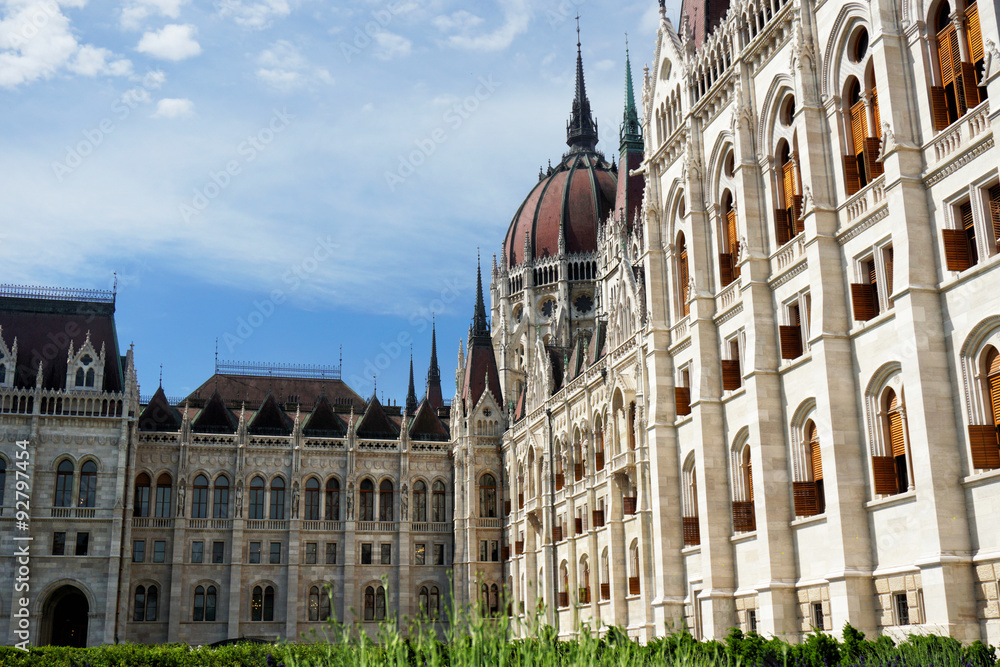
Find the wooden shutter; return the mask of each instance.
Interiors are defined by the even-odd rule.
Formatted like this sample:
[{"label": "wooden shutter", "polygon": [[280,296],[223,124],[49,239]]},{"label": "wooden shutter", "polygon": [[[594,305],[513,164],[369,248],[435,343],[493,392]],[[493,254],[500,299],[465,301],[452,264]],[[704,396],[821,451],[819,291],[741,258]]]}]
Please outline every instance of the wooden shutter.
[{"label": "wooden shutter", "polygon": [[742,384],[742,380],[739,360],[721,360],[722,376],[722,380],[723,390],[735,390],[740,388]]},{"label": "wooden shutter", "polygon": [[734,531],[738,532],[755,531],[755,520],[753,503],[748,501],[733,501],[732,505],[733,521]]},{"label": "wooden shutter", "polygon": [[947,269],[950,271],[963,271],[971,267],[971,259],[967,240],[964,229],[944,229],[942,230]]},{"label": "wooden shutter", "polygon": [[819,513],[818,506],[818,496],[816,484],[813,482],[793,482],[793,490],[794,512],[796,516],[812,516]]},{"label": "wooden shutter", "polygon": [[[988,377],[988,381],[990,393],[990,400],[993,416],[995,426],[1000,430],[1000,372],[991,370],[990,374]],[[1000,355],[993,360],[994,366],[1000,365]]]},{"label": "wooden shutter", "polygon": [[723,286],[729,285],[735,280],[734,259],[734,255],[730,253],[719,253],[720,276],[720,280]]},{"label": "wooden shutter", "polygon": [[961,64],[961,73],[958,78],[957,85],[961,87],[966,104],[969,109],[976,107],[980,101],[979,96],[978,79],[974,64],[963,62]]},{"label": "wooden shutter", "polygon": [[893,281],[894,259],[893,249],[891,246],[885,249],[885,256],[886,292],[887,296],[891,296],[893,292]]},{"label": "wooden shutter", "polygon": [[858,164],[855,156],[849,155],[843,156],[845,180],[845,189],[848,196],[855,194],[861,189],[860,175],[858,171]]},{"label": "wooden shutter", "polygon": [[864,152],[864,156],[866,167],[870,180],[882,175],[884,171],[884,167],[882,163],[878,161],[880,149],[880,143],[878,138],[865,138],[864,143],[865,147]]},{"label": "wooden shutter", "polygon": [[890,495],[898,492],[895,462],[892,456],[872,456],[873,474],[875,485],[875,494]]},{"label": "wooden shutter", "polygon": [[775,209],[775,229],[777,244],[780,246],[788,242],[791,238],[789,233],[788,212],[787,210],[779,209]]},{"label": "wooden shutter", "polygon": [[812,472],[814,481],[819,481],[823,479],[823,471],[820,444],[814,428],[809,445]]},{"label": "wooden shutter", "polygon": [[935,131],[941,131],[947,128],[950,124],[946,95],[943,87],[936,86],[932,86],[930,90],[930,97],[934,127]]},{"label": "wooden shutter", "polygon": [[783,206],[786,210],[792,207],[792,198],[795,193],[795,179],[793,162],[789,158],[789,161],[782,165]]},{"label": "wooden shutter", "polygon": [[894,410],[888,415],[889,427],[889,432],[892,456],[897,457],[905,455],[905,437],[904,439],[902,416],[898,411]]},{"label": "wooden shutter", "polygon": [[738,264],[739,243],[736,216],[735,210],[730,210],[727,214],[726,228],[727,238],[727,250],[732,258],[732,272],[734,280],[740,276],[740,270]]},{"label": "wooden shutter", "polygon": [[873,292],[869,283],[850,284],[851,291],[854,319],[860,321],[867,321],[872,319],[876,316],[876,312]]},{"label": "wooden shutter", "polygon": [[998,444],[998,434],[997,427],[992,425],[970,425],[968,428],[974,469],[993,469],[1000,468],[1000,444]]},{"label": "wooden shutter", "polygon": [[686,387],[675,387],[675,393],[676,413],[678,416],[682,416],[691,414],[690,397],[690,388]]},{"label": "wooden shutter", "polygon": [[684,546],[694,546],[700,544],[700,530],[698,517],[682,517],[683,531]]},{"label": "wooden shutter", "polygon": [[754,499],[753,475],[752,472],[752,463],[748,462],[746,465],[746,476],[748,491],[749,499],[752,503]]},{"label": "wooden shutter", "polygon": [[875,137],[881,140],[881,125],[880,112],[878,102],[877,88],[873,85],[871,92],[871,106],[875,129]]},{"label": "wooden shutter", "polygon": [[973,63],[977,63],[984,58],[984,52],[978,8],[975,4],[966,10],[966,15],[967,27],[966,31],[968,42],[970,58]]},{"label": "wooden shutter", "polygon": [[994,236],[999,250],[1000,248],[1000,185],[994,185],[989,190],[989,207]]},{"label": "wooden shutter", "polygon": [[795,234],[798,234],[804,232],[804,221],[802,218],[802,209],[803,199],[802,195],[793,195],[792,202],[792,209],[793,213]]},{"label": "wooden shutter", "polygon": [[688,256],[686,245],[682,245],[680,250],[678,262],[678,279],[680,283],[680,289],[682,304],[682,311],[686,316],[691,311],[688,303],[689,297],[688,291],[689,287]]},{"label": "wooden shutter", "polygon": [[853,149],[855,155],[861,154],[864,148],[865,139],[867,135],[865,106],[863,100],[860,100],[852,106],[850,110],[851,130],[853,142]]},{"label": "wooden shutter", "polygon": [[788,326],[779,326],[781,354],[782,359],[795,359],[802,355],[802,344],[801,327],[798,325],[790,325]]}]

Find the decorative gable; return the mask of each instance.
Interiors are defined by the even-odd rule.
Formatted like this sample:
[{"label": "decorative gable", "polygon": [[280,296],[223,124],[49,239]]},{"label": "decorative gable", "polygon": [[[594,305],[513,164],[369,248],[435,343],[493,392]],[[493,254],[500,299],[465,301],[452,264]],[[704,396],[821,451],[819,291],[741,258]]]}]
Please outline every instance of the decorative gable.
[{"label": "decorative gable", "polygon": [[198,415],[192,423],[192,430],[197,432],[212,433],[235,433],[238,425],[237,419],[225,405],[219,393],[216,390],[208,400]]},{"label": "decorative gable", "polygon": [[0,328],[0,387],[12,387],[14,382],[15,373],[17,365],[17,338],[14,339],[12,346],[8,347],[2,335],[2,328]]},{"label": "decorative gable", "polygon": [[388,439],[396,439],[399,434],[399,429],[386,414],[376,396],[373,396],[368,406],[356,429],[357,438]]},{"label": "decorative gable", "polygon": [[323,394],[317,402],[303,428],[303,435],[311,437],[344,437],[347,431],[346,424],[335,412],[327,397]]},{"label": "decorative gable", "polygon": [[412,440],[419,441],[447,441],[449,437],[449,432],[447,428],[437,416],[430,402],[425,399],[419,406],[409,428],[409,435]]},{"label": "decorative gable", "polygon": [[248,432],[253,435],[276,435],[285,436],[290,435],[294,427],[293,421],[280,407],[272,393],[268,393],[263,402],[248,426]]},{"label": "decorative gable", "polygon": [[175,432],[180,430],[182,422],[181,416],[177,410],[169,403],[161,385],[140,415],[138,422],[139,431]]},{"label": "decorative gable", "polygon": [[93,346],[89,329],[84,344],[76,351],[71,340],[68,350],[65,386],[67,390],[103,390],[104,382],[105,356],[105,347],[103,342],[99,354]]}]

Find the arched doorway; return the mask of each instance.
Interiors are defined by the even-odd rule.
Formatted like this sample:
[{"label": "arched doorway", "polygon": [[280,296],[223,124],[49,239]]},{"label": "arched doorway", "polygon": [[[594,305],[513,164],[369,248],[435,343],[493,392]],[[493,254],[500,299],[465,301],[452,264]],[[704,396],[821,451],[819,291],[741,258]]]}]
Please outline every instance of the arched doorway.
[{"label": "arched doorway", "polygon": [[43,613],[44,618],[49,629],[47,644],[55,646],[87,647],[87,640],[89,605],[86,596],[75,586],[65,585],[52,593]]}]

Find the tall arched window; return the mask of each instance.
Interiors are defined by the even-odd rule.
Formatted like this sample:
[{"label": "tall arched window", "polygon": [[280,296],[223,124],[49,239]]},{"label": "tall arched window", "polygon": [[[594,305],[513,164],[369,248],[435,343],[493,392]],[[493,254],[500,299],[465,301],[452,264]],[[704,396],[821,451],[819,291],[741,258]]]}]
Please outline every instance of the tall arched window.
[{"label": "tall arched window", "polygon": [[776,154],[778,169],[778,183],[779,205],[776,214],[776,240],[779,246],[788,242],[804,229],[801,219],[802,209],[802,197],[800,193],[801,185],[797,165],[790,146],[787,140],[783,139],[778,144]]},{"label": "tall arched window", "polygon": [[751,452],[749,444],[745,444],[739,451],[737,467],[734,472],[735,492],[733,503],[733,524],[735,532],[746,532],[756,530]]},{"label": "tall arched window", "polygon": [[873,64],[869,62],[868,67],[869,75],[865,77],[866,82],[865,86],[853,75],[846,81],[844,115],[847,132],[848,155],[844,156],[845,187],[848,195],[852,195],[883,173],[883,165],[878,160],[880,152],[880,116],[874,82]]},{"label": "tall arched window", "polygon": [[985,425],[969,425],[973,468],[983,470],[1000,468],[1000,353],[992,346],[988,346],[982,358],[983,394],[985,398]]},{"label": "tall arched window", "polygon": [[338,478],[331,478],[326,482],[325,493],[325,520],[340,521],[340,486]]},{"label": "tall arched window", "polygon": [[489,609],[491,615],[497,615],[499,612],[499,589],[496,583],[490,586]]},{"label": "tall arched window", "polygon": [[64,460],[59,463],[57,468],[55,498],[54,506],[59,507],[68,507],[72,506],[74,468],[73,463],[68,460]]},{"label": "tall arched window", "polygon": [[676,274],[677,280],[676,291],[679,302],[678,314],[682,316],[686,316],[690,313],[689,296],[689,269],[688,252],[685,239],[683,232],[679,232],[677,236],[676,247]]},{"label": "tall arched window", "polygon": [[[958,20],[952,21],[952,5],[948,2],[942,2],[937,8],[933,21],[936,38],[934,44],[937,57],[937,72],[939,85],[931,87],[931,101],[935,130],[942,130],[975,107],[986,97],[984,88],[979,88],[978,83],[982,76],[985,64],[984,51],[977,4],[974,0],[968,3],[965,12],[959,9],[954,12]],[[965,34],[967,59],[963,57],[960,32]]]},{"label": "tall arched window", "polygon": [[495,518],[497,515],[496,498],[496,482],[494,477],[490,474],[484,474],[480,479],[479,487],[480,495],[480,516],[484,518]]},{"label": "tall arched window", "polygon": [[145,472],[137,476],[135,483],[134,498],[134,506],[133,517],[148,517],[150,514],[150,499],[151,481],[149,476]]},{"label": "tall arched window", "polygon": [[250,483],[249,502],[249,519],[254,520],[264,519],[265,484],[264,479],[260,476],[255,476]]},{"label": "tall arched window", "polygon": [[215,586],[208,586],[205,595],[205,610],[204,621],[213,622],[216,620],[216,611],[217,595]]},{"label": "tall arched window", "polygon": [[801,467],[797,478],[793,483],[794,512],[796,516],[810,516],[823,513],[825,509],[825,499],[822,462],[818,431],[814,422],[810,420],[803,426],[802,437],[802,456],[797,458]]},{"label": "tall arched window", "polygon": [[319,608],[320,594],[318,586],[312,586],[309,591],[307,612],[309,621],[319,621]]},{"label": "tall arched window", "polygon": [[683,517],[683,541],[685,546],[691,546],[700,545],[700,525],[698,515],[697,480],[694,454],[691,454],[684,463],[683,474],[682,507]]},{"label": "tall arched window", "polygon": [[378,586],[375,592],[375,620],[378,621],[384,620],[386,616],[386,598],[384,586]]},{"label": "tall arched window", "polygon": [[199,585],[195,587],[194,598],[192,621],[200,621],[207,620],[205,617],[205,596],[206,594],[204,586]]},{"label": "tall arched window", "polygon": [[134,600],[134,611],[133,620],[136,622],[141,622],[145,620],[145,610],[146,590],[144,586],[140,585],[135,589]]},{"label": "tall arched window", "polygon": [[419,590],[418,599],[418,613],[421,615],[425,615],[429,616],[429,591],[426,586],[422,586]]},{"label": "tall arched window", "polygon": [[601,418],[598,416],[595,421],[594,433],[595,453],[595,469],[598,471],[603,470],[605,463],[604,431]]},{"label": "tall arched window", "polygon": [[629,548],[629,577],[628,581],[629,591],[629,595],[638,595],[640,592],[640,570],[639,549],[637,540],[633,540]]},{"label": "tall arched window", "polygon": [[285,492],[285,481],[280,477],[276,477],[271,481],[270,496],[270,512],[269,517],[273,520],[284,520]]},{"label": "tall arched window", "polygon": [[873,468],[875,483],[875,493],[889,495],[905,492],[909,487],[909,473],[906,454],[906,439],[902,405],[896,392],[889,388],[884,391],[881,404],[884,452],[883,456],[873,456]]},{"label": "tall arched window", "polygon": [[359,521],[374,521],[374,484],[370,479],[366,479],[361,482],[359,489],[360,494],[359,513]]},{"label": "tall arched window", "polygon": [[330,596],[329,591],[324,588],[322,589],[318,586],[312,586],[309,593],[308,612],[308,619],[311,621],[324,621],[329,620],[331,613]]},{"label": "tall arched window", "polygon": [[578,586],[579,590],[578,599],[580,603],[585,604],[590,602],[590,570],[589,561],[585,555],[581,558],[578,578]]},{"label": "tall arched window", "polygon": [[78,506],[90,508],[95,507],[96,502],[97,480],[97,466],[92,460],[88,460],[83,465],[81,469],[79,494],[78,499]]},{"label": "tall arched window", "polygon": [[191,518],[196,519],[203,519],[208,517],[208,500],[209,486],[208,479],[205,475],[199,474],[195,479],[193,485],[191,513]]},{"label": "tall arched window", "polygon": [[374,587],[370,586],[365,588],[364,599],[364,621],[370,621],[374,620],[375,598],[375,594]]},{"label": "tall arched window", "polygon": [[305,487],[305,495],[304,518],[306,520],[316,521],[320,519],[320,484],[318,479],[312,477],[307,480]]},{"label": "tall arched window", "polygon": [[385,522],[389,522],[393,521],[394,512],[393,511],[393,492],[394,490],[393,483],[387,479],[382,481],[380,485],[379,502],[379,520]]},{"label": "tall arched window", "polygon": [[5,481],[6,473],[6,461],[0,457],[0,507],[2,507],[4,502]]},{"label": "tall arched window", "polygon": [[413,520],[416,522],[427,522],[427,490],[425,482],[418,480],[414,483],[413,494]]},{"label": "tall arched window", "polygon": [[439,591],[437,586],[433,586],[430,588],[429,601],[429,614],[431,619],[438,619],[440,615],[440,600]]},{"label": "tall arched window", "polygon": [[601,568],[600,597],[603,600],[610,600],[610,573],[608,547],[605,547],[602,553],[601,560]]},{"label": "tall arched window", "polygon": [[273,587],[267,586],[264,591],[263,610],[263,621],[274,621],[274,602],[275,596]]},{"label": "tall arched window", "polygon": [[145,621],[157,621],[158,594],[158,590],[156,586],[148,586],[146,597],[146,604]]},{"label": "tall arched window", "polygon": [[224,519],[228,518],[229,486],[229,479],[224,475],[219,475],[214,482],[213,518]]},{"label": "tall arched window", "polygon": [[156,484],[155,516],[161,518],[167,518],[172,516],[172,479],[169,474],[163,473],[158,478]]},{"label": "tall arched window", "polygon": [[[722,249],[720,255],[720,279],[722,286],[729,285],[739,277],[740,269],[738,264],[739,246],[737,223],[732,193],[727,189],[723,195],[721,208],[722,220]],[[731,153],[729,159],[733,159]]]},{"label": "tall arched window", "polygon": [[252,591],[251,604],[251,621],[263,621],[263,587],[259,586],[255,586]]},{"label": "tall arched window", "polygon": [[432,486],[432,522],[442,522],[446,521],[445,514],[445,485],[440,481],[435,481]]},{"label": "tall arched window", "polygon": [[628,443],[629,449],[636,449],[636,404],[633,400],[629,405],[627,416],[627,420]]}]

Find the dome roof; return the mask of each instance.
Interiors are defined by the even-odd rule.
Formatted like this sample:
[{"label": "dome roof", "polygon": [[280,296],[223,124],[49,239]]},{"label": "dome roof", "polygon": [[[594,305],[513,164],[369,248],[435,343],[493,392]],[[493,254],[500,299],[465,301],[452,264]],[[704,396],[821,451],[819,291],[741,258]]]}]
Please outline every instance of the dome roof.
[{"label": "dome roof", "polygon": [[537,183],[519,208],[510,225],[504,244],[504,255],[509,266],[515,266],[525,262],[525,236],[532,258],[538,259],[559,254],[559,234],[563,233],[566,254],[584,253],[597,251],[597,225],[607,218],[614,205],[617,185],[617,170],[597,153],[585,150],[570,152]]}]

